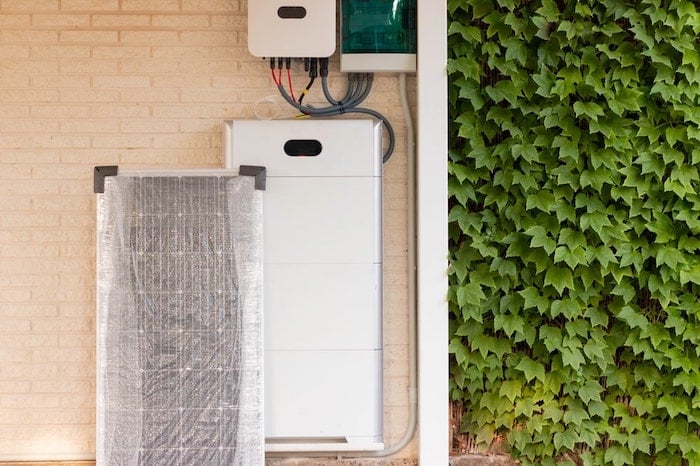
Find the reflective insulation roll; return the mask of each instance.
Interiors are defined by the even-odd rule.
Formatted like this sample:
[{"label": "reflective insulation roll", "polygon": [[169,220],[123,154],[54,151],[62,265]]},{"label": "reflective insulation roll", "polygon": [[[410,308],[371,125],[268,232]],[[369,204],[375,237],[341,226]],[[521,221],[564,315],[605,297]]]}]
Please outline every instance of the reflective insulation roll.
[{"label": "reflective insulation roll", "polygon": [[97,358],[97,412],[98,416],[97,457],[99,465],[262,465],[264,461],[262,347],[262,193],[254,188],[255,179],[245,176],[110,176],[104,180],[104,192],[97,195]]}]

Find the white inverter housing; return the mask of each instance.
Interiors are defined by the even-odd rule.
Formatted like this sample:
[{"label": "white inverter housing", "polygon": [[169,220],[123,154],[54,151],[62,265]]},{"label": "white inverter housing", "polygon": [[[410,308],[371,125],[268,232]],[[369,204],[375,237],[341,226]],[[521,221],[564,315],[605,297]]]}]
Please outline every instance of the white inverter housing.
[{"label": "white inverter housing", "polygon": [[248,4],[248,48],[251,54],[258,57],[329,57],[334,53],[336,46],[336,2],[332,0],[251,0]]},{"label": "white inverter housing", "polygon": [[267,167],[263,212],[265,399],[266,451],[365,451],[382,449],[382,223],[381,219],[382,163],[380,124],[369,120],[312,120],[229,121],[224,125],[227,166],[252,165]]}]

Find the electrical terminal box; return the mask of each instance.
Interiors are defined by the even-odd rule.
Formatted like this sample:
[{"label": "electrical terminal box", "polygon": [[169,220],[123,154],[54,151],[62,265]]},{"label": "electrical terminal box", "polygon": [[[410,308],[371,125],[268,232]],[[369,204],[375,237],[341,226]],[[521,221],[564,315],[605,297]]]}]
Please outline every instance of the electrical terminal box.
[{"label": "electrical terminal box", "polygon": [[250,0],[248,4],[248,47],[251,54],[258,57],[329,57],[336,51],[336,0]]},{"label": "electrical terminal box", "polygon": [[342,0],[341,33],[342,40],[340,65],[343,72],[414,72],[416,68],[417,33],[416,28],[416,0]]}]

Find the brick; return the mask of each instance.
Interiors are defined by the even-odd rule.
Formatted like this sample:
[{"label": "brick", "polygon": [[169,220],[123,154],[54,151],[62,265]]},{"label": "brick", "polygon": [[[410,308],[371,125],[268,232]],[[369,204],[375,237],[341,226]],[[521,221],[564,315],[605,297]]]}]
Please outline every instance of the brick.
[{"label": "brick", "polygon": [[[59,333],[59,346],[86,346],[84,345],[70,345],[70,338],[73,338],[77,332],[86,332],[94,330],[94,324],[90,319],[84,318],[62,318],[49,320],[43,319],[34,319],[30,321],[31,331],[36,334],[45,333]],[[95,335],[91,333],[93,340],[92,345],[94,345],[94,339]]]},{"label": "brick", "polygon": [[91,106],[91,116],[99,118],[131,118],[138,117],[142,118],[151,116],[149,107],[141,105],[135,105],[116,104],[110,105]]},{"label": "brick", "polygon": [[49,347],[55,350],[58,344],[58,335],[45,335],[19,334],[17,335],[4,335],[2,339],[0,339],[0,347],[7,348],[26,348],[33,351],[37,348],[45,347]]},{"label": "brick", "polygon": [[188,45],[184,46],[180,45],[163,46],[153,46],[153,58],[160,60],[166,58],[175,58],[179,59],[208,57],[210,53],[210,47],[206,46]]},{"label": "brick", "polygon": [[92,88],[120,89],[125,88],[148,88],[150,85],[150,77],[146,76],[131,76],[116,75],[112,76],[97,76],[92,79]]},{"label": "brick", "polygon": [[32,17],[32,25],[35,27],[71,27],[73,28],[84,27],[90,24],[90,16],[86,14],[34,14]]},{"label": "brick", "polygon": [[61,0],[61,10],[66,11],[87,11],[91,12],[100,11],[110,11],[119,9],[119,0]]},{"label": "brick", "polygon": [[132,10],[137,11],[150,11],[154,12],[171,11],[179,11],[180,7],[179,0],[122,0],[122,9],[126,11]]},{"label": "brick", "polygon": [[92,23],[94,27],[110,27],[114,28],[133,27],[140,27],[149,26],[151,22],[151,15],[135,14],[95,14],[92,18]]},{"label": "brick", "polygon": [[200,102],[212,102],[212,103],[232,100],[233,93],[229,90],[225,89],[190,89],[181,90],[181,102],[186,103],[191,102],[195,103]]},{"label": "brick", "polygon": [[59,214],[37,213],[4,213],[0,219],[0,225],[4,227],[23,227],[46,226],[57,226],[59,223]]},{"label": "brick", "polygon": [[94,46],[92,50],[93,57],[98,58],[125,58],[129,59],[138,58],[150,58],[151,54],[151,50],[150,47],[144,46]]},{"label": "brick", "polygon": [[116,73],[118,70],[118,61],[114,59],[100,59],[96,58],[88,59],[78,59],[74,58],[69,61],[63,61],[59,63],[59,70],[60,74],[69,73],[72,75],[90,75],[98,73],[101,74]]},{"label": "brick", "polygon": [[[120,124],[119,121],[102,119],[82,120],[84,119],[60,120],[60,126],[59,131],[65,133],[103,133],[118,133]],[[87,101],[87,97],[84,97],[80,100]],[[76,95],[73,100],[78,100]]]},{"label": "brick", "polygon": [[176,89],[156,89],[149,87],[150,88],[128,89],[123,89],[120,94],[122,102],[149,103],[159,103],[170,102],[179,100],[179,91]]},{"label": "brick", "polygon": [[6,10],[11,10],[28,11],[35,12],[42,11],[59,10],[59,0],[3,0],[2,4],[2,8]]},{"label": "brick", "polygon": [[[5,45],[0,48],[0,58],[5,59],[15,59],[30,58],[30,53],[31,47],[24,45]],[[0,27],[2,26],[0,23]]]},{"label": "brick", "polygon": [[[10,133],[23,133],[54,132],[58,130],[59,122],[53,119],[38,119],[18,118],[16,119],[0,120],[0,131]],[[2,178],[4,174],[5,168],[0,171],[0,178]],[[19,178],[23,177],[18,174]]]},{"label": "brick", "polygon": [[234,14],[224,15],[218,14],[220,15],[212,15],[212,25],[214,28],[225,29],[233,31],[245,31],[247,27],[247,16],[238,14]]},{"label": "brick", "polygon": [[30,382],[21,380],[0,380],[0,394],[7,393],[17,393],[28,392],[30,389]]},{"label": "brick", "polygon": [[115,31],[89,30],[78,30],[76,31],[61,31],[59,35],[59,39],[61,43],[89,44],[91,46],[95,44],[103,44],[118,43],[118,33]]},{"label": "brick", "polygon": [[171,44],[178,41],[178,31],[122,31],[120,34],[120,42],[127,44],[145,44],[149,45],[164,44]]},{"label": "brick", "polygon": [[[85,148],[90,147],[90,137],[86,135],[51,135],[47,138],[37,138],[32,147],[57,148]],[[39,176],[35,176],[35,178],[40,178]],[[55,179],[55,176],[51,179]]]},{"label": "brick", "polygon": [[8,28],[11,27],[28,27],[31,22],[31,15],[27,14],[19,14],[4,12],[0,16],[0,27]]},{"label": "brick", "polygon": [[101,148],[143,148],[152,147],[152,136],[148,135],[126,135],[123,134],[119,135],[112,135],[100,136],[96,135],[92,137],[92,147]]},{"label": "brick", "polygon": [[146,133],[150,134],[157,133],[174,133],[179,130],[179,126],[177,120],[163,120],[150,119],[146,120],[132,120],[121,122],[119,126],[120,131],[124,133]]},{"label": "brick", "polygon": [[206,28],[210,27],[210,17],[207,15],[196,14],[184,15],[178,15],[172,14],[170,15],[153,15],[151,19],[153,27],[165,27],[181,29]]},{"label": "brick", "polygon": [[[35,167],[33,170],[33,178],[41,180],[86,180],[92,176],[91,172],[83,167],[67,166],[52,167],[50,166],[45,166],[41,167]],[[81,140],[88,137],[86,136],[80,136]],[[64,136],[68,138],[72,136]]]},{"label": "brick", "polygon": [[59,247],[55,245],[35,245],[31,243],[17,244],[10,244],[0,245],[0,256],[10,258],[51,257],[58,257],[59,253]]},{"label": "brick", "polygon": [[229,11],[234,12],[239,11],[240,8],[238,0],[183,0],[182,5],[182,11],[198,11],[227,12]]},{"label": "brick", "polygon": [[223,46],[230,46],[236,44],[237,39],[236,32],[230,31],[185,31],[181,33],[181,40],[183,44],[194,45]]},{"label": "brick", "polygon": [[88,322],[89,325],[85,325],[87,331],[83,333],[61,334],[59,336],[59,346],[69,348],[94,348],[96,343],[96,337],[94,331],[94,327],[91,322]]},{"label": "brick", "polygon": [[31,108],[31,116],[41,118],[63,118],[88,117],[90,110],[89,106],[84,105],[50,105],[33,105]]},{"label": "brick", "polygon": [[28,30],[19,29],[17,30],[11,29],[9,30],[0,30],[0,39],[3,43],[14,44],[52,44],[58,41],[58,31],[31,30],[27,29]]},{"label": "brick", "polygon": [[[51,379],[49,380],[39,380],[31,382],[31,391],[34,393],[82,393],[88,391],[94,390],[94,382],[90,381],[80,380],[61,379],[57,380]],[[79,353],[83,355],[87,353],[84,349],[55,349],[57,354],[64,354]],[[46,360],[46,362],[53,361],[57,361],[57,359],[50,358]]]}]

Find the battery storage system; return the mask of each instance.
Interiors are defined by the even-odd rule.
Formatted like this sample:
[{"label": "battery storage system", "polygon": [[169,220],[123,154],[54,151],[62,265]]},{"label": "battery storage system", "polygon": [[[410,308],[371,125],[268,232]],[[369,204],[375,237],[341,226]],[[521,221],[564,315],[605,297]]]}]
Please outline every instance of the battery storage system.
[{"label": "battery storage system", "polygon": [[371,120],[287,120],[263,121],[235,120],[225,122],[225,146],[227,166],[253,165],[266,167],[267,185],[264,195],[263,234],[264,278],[265,427],[267,451],[365,451],[382,449],[382,260],[381,181],[382,165],[380,124]]}]

